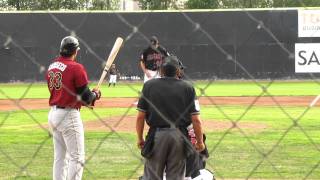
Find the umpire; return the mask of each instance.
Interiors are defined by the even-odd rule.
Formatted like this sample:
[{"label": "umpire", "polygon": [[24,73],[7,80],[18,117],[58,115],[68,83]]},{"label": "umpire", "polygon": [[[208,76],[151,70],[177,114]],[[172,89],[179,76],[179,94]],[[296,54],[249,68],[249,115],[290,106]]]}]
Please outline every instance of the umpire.
[{"label": "umpire", "polygon": [[[136,123],[136,129],[138,138],[137,143],[138,147],[142,149],[141,153],[145,158],[145,163],[143,180],[162,180],[164,171],[166,171],[166,180],[183,180],[185,176],[185,170],[186,158],[189,152],[193,150],[187,137],[187,127],[191,122],[193,125],[197,141],[195,146],[198,151],[204,150],[203,136],[200,117],[199,106],[196,97],[194,88],[188,83],[177,78],[181,76],[182,63],[175,56],[168,56],[165,60],[161,67],[162,78],[150,80],[144,84],[137,108],[138,112]],[[145,120],[150,127],[145,142],[143,136],[144,124]]]}]

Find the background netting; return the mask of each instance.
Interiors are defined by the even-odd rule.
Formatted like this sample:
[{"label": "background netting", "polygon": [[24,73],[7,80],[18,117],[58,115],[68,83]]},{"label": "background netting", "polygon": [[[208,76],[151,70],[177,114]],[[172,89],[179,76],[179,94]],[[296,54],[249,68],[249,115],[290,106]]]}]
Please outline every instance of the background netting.
[{"label": "background netting", "polygon": [[[207,162],[207,169],[214,171],[216,178],[221,179],[320,179],[320,166],[319,128],[308,126],[309,119],[305,117],[319,110],[315,106],[320,98],[316,96],[301,97],[292,101],[305,101],[305,105],[300,105],[298,110],[270,91],[280,78],[307,78],[319,88],[320,83],[314,74],[295,75],[292,68],[294,64],[294,44],[298,38],[280,38],[276,35],[291,34],[287,32],[279,32],[277,26],[266,14],[286,13],[296,15],[297,10],[268,10],[267,12],[247,10],[237,11],[224,12],[233,14],[224,20],[229,20],[239,14],[249,24],[238,24],[238,26],[246,26],[247,31],[237,34],[234,24],[225,21],[227,29],[217,25],[222,12],[187,12],[182,11],[172,12],[146,12],[133,15],[115,12],[106,14],[112,17],[107,26],[95,26],[95,20],[104,24],[103,19],[99,19],[100,13],[60,13],[44,12],[31,14],[9,13],[9,17],[18,16],[21,21],[25,18],[30,18],[31,23],[36,16],[36,23],[33,28],[17,21],[10,22],[12,27],[17,27],[14,32],[9,33],[7,28],[0,29],[0,42],[2,42],[1,76],[12,81],[22,80],[29,84],[22,90],[19,98],[11,98],[6,89],[6,85],[2,84],[0,90],[3,100],[1,107],[12,107],[11,109],[1,110],[0,129],[0,179],[44,179],[51,178],[52,161],[53,155],[52,136],[40,113],[47,113],[48,109],[37,112],[28,108],[24,102],[30,93],[38,90],[38,82],[43,80],[49,62],[58,52],[60,39],[68,34],[80,39],[81,49],[79,61],[85,65],[92,80],[96,80],[100,75],[106,56],[110,51],[116,36],[122,36],[126,40],[116,62],[123,76],[142,76],[138,64],[139,52],[148,45],[150,35],[158,35],[160,42],[170,52],[178,55],[187,66],[186,79],[193,82],[201,102],[206,102],[208,107],[201,115],[216,113],[219,119],[225,119],[227,123],[223,129],[207,130],[207,143],[210,156]],[[84,168],[84,179],[136,179],[142,174],[143,160],[136,146],[134,125],[124,124],[130,131],[118,132],[117,127],[135,112],[135,103],[141,89],[131,82],[119,80],[119,84],[123,84],[130,88],[135,97],[127,100],[127,106],[114,117],[101,117],[101,111],[113,111],[100,109],[85,109],[90,112],[81,119],[97,119],[100,130],[87,132],[85,136],[86,160]],[[257,94],[242,102],[242,108],[228,106],[222,103],[222,98],[208,94],[206,90],[219,86],[219,78],[230,79],[244,78],[246,82],[259,89]],[[276,111],[265,112],[270,115],[274,113],[273,121],[278,121],[278,127],[270,127],[246,126],[246,115],[257,113],[256,109],[260,102],[268,102]],[[268,69],[281,66],[281,70],[272,72],[268,70],[253,70],[259,62],[256,58],[258,55],[285,60],[276,62],[262,57],[265,68],[269,60],[274,64]],[[260,37],[262,41],[266,40],[273,51],[258,51],[266,46],[253,48]],[[88,34],[102,33],[108,36],[104,45],[99,44],[106,38],[88,40]],[[9,60],[18,61],[23,71],[8,72],[12,62],[5,63]],[[12,119],[20,119],[35,124],[16,127],[12,125]],[[242,61],[234,54],[235,45],[238,52],[250,47],[255,57],[250,57],[250,51],[243,52]],[[28,35],[28,41],[19,41],[31,28],[33,32],[34,39]],[[265,133],[265,139],[258,136],[265,128],[270,128],[273,135]],[[168,18],[177,18],[176,24],[160,24],[164,22],[170,22]],[[166,18],[167,20],[149,23],[148,19]],[[51,32],[47,32],[46,26],[54,24],[56,28]],[[71,24],[65,23],[65,18],[74,19],[76,15],[79,21],[67,21]],[[220,28],[220,34],[212,34],[211,30]],[[29,133],[25,134],[18,132],[29,128]],[[34,129],[41,129],[41,133],[32,133]],[[144,23],[155,26],[145,29]],[[237,37],[241,42],[237,44],[232,44]],[[179,38],[184,38],[183,42],[177,45]],[[222,70],[232,68],[228,74]],[[200,86],[195,79],[202,79]],[[1,19],[5,18],[7,14],[1,14]],[[44,47],[33,47],[38,43]],[[296,26],[296,22],[287,27]],[[231,62],[231,66],[222,66]],[[200,61],[205,53],[205,60]],[[209,69],[216,69],[213,74]],[[286,18],[280,22],[287,23]],[[186,31],[175,31],[182,28]],[[261,81],[257,78],[268,78]],[[194,41],[198,46],[192,46]],[[51,48],[45,48],[49,43]],[[272,18],[284,17],[280,15]],[[245,35],[243,39],[238,35]],[[210,47],[214,53],[210,54]],[[235,143],[233,139],[240,139]],[[217,63],[208,63],[216,60]],[[136,119],[130,118],[133,123]],[[235,81],[225,82],[231,84]],[[292,149],[286,148],[293,145]],[[18,143],[17,139],[23,143]]]}]

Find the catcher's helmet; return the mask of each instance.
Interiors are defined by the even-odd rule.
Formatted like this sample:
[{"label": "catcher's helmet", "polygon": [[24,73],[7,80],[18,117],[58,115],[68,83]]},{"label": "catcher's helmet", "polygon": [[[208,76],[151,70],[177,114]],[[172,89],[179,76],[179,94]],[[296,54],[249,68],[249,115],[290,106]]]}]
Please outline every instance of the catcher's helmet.
[{"label": "catcher's helmet", "polygon": [[169,56],[164,59],[164,63],[162,64],[162,68],[165,76],[174,76],[176,75],[176,71],[179,70],[178,78],[182,78],[184,72],[183,72],[186,67],[182,64],[182,62],[176,57],[178,56]]},{"label": "catcher's helmet", "polygon": [[68,36],[64,38],[63,38],[61,42],[60,49],[60,55],[68,57],[69,56],[73,55],[76,51],[80,49],[79,47],[79,43],[78,39],[72,36]]}]

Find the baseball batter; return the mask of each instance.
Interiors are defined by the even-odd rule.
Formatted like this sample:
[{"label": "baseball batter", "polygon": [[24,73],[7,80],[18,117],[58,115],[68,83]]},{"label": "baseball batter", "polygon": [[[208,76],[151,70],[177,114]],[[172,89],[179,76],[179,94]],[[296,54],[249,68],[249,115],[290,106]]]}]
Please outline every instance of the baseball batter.
[{"label": "baseball batter", "polygon": [[144,49],[143,53],[141,55],[140,62],[140,66],[144,74],[144,82],[148,81],[150,79],[155,78],[159,78],[160,76],[159,69],[165,57],[169,56],[169,53],[161,46],[160,45],[157,37],[156,36],[152,36],[150,39],[150,45],[148,48]]},{"label": "baseball batter", "polygon": [[47,71],[46,76],[47,83],[50,94],[49,104],[51,108],[48,117],[48,122],[53,134],[54,153],[53,174],[53,180],[78,180],[82,178],[85,154],[84,147],[84,134],[83,125],[80,116],[80,109],[82,105],[94,105],[94,102],[100,98],[101,94],[99,90],[94,90],[90,91],[88,87],[88,80],[85,68],[80,64],[76,62],[76,57],[79,50],[79,41],[74,37],[68,36],[62,39],[60,47],[60,56],[51,63]]}]

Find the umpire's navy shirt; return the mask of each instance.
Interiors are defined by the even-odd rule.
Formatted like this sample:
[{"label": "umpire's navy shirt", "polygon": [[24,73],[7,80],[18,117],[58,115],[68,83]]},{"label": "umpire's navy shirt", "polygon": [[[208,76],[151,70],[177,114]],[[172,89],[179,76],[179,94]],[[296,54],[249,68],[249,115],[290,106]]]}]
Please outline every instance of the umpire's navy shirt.
[{"label": "umpire's navy shirt", "polygon": [[171,77],[165,77],[163,78],[151,79],[145,83],[143,87],[141,96],[138,103],[137,108],[138,110],[146,113],[146,121],[149,126],[154,128],[169,127],[171,122],[178,127],[186,127],[191,124],[191,115],[198,114],[200,110],[198,101],[193,86],[185,81],[181,80]]}]

